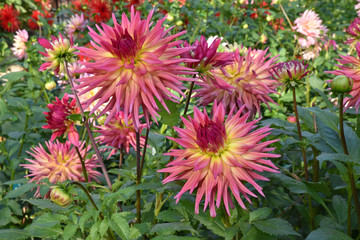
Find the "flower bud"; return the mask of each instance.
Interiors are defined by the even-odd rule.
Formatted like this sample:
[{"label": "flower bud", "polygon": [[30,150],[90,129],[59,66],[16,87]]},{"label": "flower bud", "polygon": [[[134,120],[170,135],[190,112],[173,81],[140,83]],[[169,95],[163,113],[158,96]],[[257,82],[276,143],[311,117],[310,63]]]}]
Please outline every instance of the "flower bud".
[{"label": "flower bud", "polygon": [[55,81],[49,81],[51,82],[46,82],[45,85],[45,90],[46,88],[49,92],[50,91],[56,87],[56,85]]},{"label": "flower bud", "polygon": [[51,189],[50,197],[51,201],[59,206],[63,207],[67,207],[72,203],[73,199],[73,195],[71,192],[71,188],[64,187],[63,185],[58,185],[56,186],[52,186]]},{"label": "flower bud", "polygon": [[179,26],[183,25],[183,21],[181,20],[180,20],[176,22],[176,25]]},{"label": "flower bud", "polygon": [[245,23],[243,26],[243,29],[247,29],[249,26],[249,25]]},{"label": "flower bud", "polygon": [[172,15],[168,14],[167,19],[169,21],[173,21],[174,19],[174,17]]},{"label": "flower bud", "polygon": [[353,83],[351,79],[343,75],[339,75],[334,78],[330,85],[332,91],[336,93],[346,93],[351,91],[352,89]]}]

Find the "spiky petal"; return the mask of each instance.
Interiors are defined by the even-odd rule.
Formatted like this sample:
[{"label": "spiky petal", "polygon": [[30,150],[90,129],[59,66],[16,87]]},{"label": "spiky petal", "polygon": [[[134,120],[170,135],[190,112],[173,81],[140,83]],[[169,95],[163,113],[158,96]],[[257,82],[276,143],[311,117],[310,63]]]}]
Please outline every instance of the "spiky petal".
[{"label": "spiky petal", "polygon": [[89,105],[99,99],[98,104],[92,109],[93,113],[102,103],[107,103],[107,107],[100,114],[109,113],[106,123],[119,111],[124,111],[125,123],[129,122],[127,118],[131,113],[136,130],[140,128],[139,114],[140,106],[149,127],[150,122],[149,115],[156,121],[158,114],[159,108],[155,100],[156,99],[168,110],[164,100],[173,100],[180,98],[168,89],[170,89],[183,95],[182,90],[182,80],[191,80],[179,75],[192,74],[191,70],[179,64],[186,60],[177,57],[182,53],[189,50],[188,48],[174,48],[183,41],[172,41],[177,37],[185,33],[181,32],[174,35],[169,34],[170,29],[166,30],[162,25],[166,18],[162,18],[156,23],[150,24],[153,10],[144,21],[140,17],[140,12],[137,12],[132,8],[130,21],[124,12],[120,25],[113,14],[114,27],[103,24],[101,29],[98,25],[99,34],[89,27],[89,34],[95,42],[91,43],[95,50],[79,46],[80,55],[91,58],[95,62],[79,62],[86,67],[77,71],[81,73],[87,73],[95,75],[91,77],[78,79],[79,84],[76,89],[86,88],[79,93],[83,94],[97,87],[101,89],[85,103]]},{"label": "spiky petal", "polygon": [[18,10],[14,9],[12,5],[5,4],[1,10],[0,8],[0,25],[4,30],[9,32],[13,32],[19,29],[20,23],[18,17],[20,14],[20,12]]},{"label": "spiky petal", "polygon": [[71,17],[66,26],[67,33],[71,36],[77,39],[78,39],[81,33],[86,29],[87,23],[89,21],[85,20],[84,15],[82,12],[81,15],[76,14]]},{"label": "spiky petal", "polygon": [[51,141],[54,141],[58,137],[63,135],[68,137],[70,142],[77,147],[79,144],[79,135],[75,127],[75,122],[67,118],[72,114],[76,114],[80,113],[80,109],[76,105],[76,101],[74,98],[70,103],[69,101],[70,99],[67,93],[65,93],[62,99],[57,98],[53,103],[47,105],[50,111],[51,112],[43,112],[46,116],[47,121],[47,125],[43,126],[44,129],[50,129],[54,131],[51,137]]},{"label": "spiky petal", "polygon": [[200,97],[199,101],[200,105],[205,106],[215,101],[223,102],[228,112],[234,104],[238,110],[243,106],[245,106],[245,110],[253,117],[256,113],[260,113],[260,105],[263,101],[267,105],[269,101],[275,103],[268,94],[276,93],[276,85],[277,81],[273,79],[269,72],[274,66],[275,68],[276,57],[270,58],[270,54],[267,55],[267,50],[252,50],[250,47],[242,56],[240,53],[241,49],[237,49],[234,54],[234,59],[233,63],[219,69],[215,69],[211,71],[212,74],[215,78],[216,82],[211,79],[207,78],[202,81],[196,82],[201,88],[196,90],[197,94],[193,97]]},{"label": "spiky petal", "polygon": [[234,115],[234,106],[225,121],[225,109],[223,104],[214,103],[211,120],[205,110],[202,112],[198,109],[194,107],[194,118],[189,117],[189,121],[182,117],[186,129],[174,128],[179,134],[179,138],[170,138],[185,149],[174,149],[166,155],[174,156],[175,160],[169,163],[166,168],[158,171],[170,173],[170,175],[163,180],[164,184],[172,181],[181,180],[187,180],[179,193],[174,197],[178,202],[183,194],[188,191],[192,192],[197,189],[195,205],[195,213],[199,214],[199,206],[201,201],[205,196],[204,212],[209,205],[211,217],[216,217],[216,212],[215,205],[218,209],[222,201],[229,216],[230,215],[229,206],[233,207],[233,203],[231,199],[230,191],[242,208],[246,208],[241,196],[251,203],[249,196],[257,196],[247,188],[244,183],[248,181],[263,197],[262,187],[257,184],[255,180],[263,180],[267,181],[268,179],[256,173],[265,171],[276,172],[277,167],[269,160],[263,159],[279,157],[279,155],[270,153],[275,148],[269,148],[268,145],[278,140],[259,142],[264,138],[270,134],[271,130],[268,126],[254,130],[258,119],[247,123],[250,113],[240,116],[244,107]]},{"label": "spiky petal", "polygon": [[26,43],[28,40],[28,33],[24,28],[23,30],[19,30],[17,31],[15,37],[14,35],[14,40],[13,47],[10,49],[12,50],[14,55],[20,60],[28,57],[26,52],[27,46],[26,48]]},{"label": "spiky petal", "polygon": [[344,75],[353,80],[353,84],[352,89],[349,93],[352,97],[353,98],[345,97],[344,100],[344,106],[345,106],[344,110],[348,109],[350,107],[354,107],[357,112],[360,106],[360,76],[359,72],[360,64],[360,42],[357,42],[355,48],[357,53],[356,57],[348,55],[345,56],[343,55],[340,56],[340,59],[335,59],[341,64],[335,64],[341,69],[330,71],[326,71],[326,73],[331,73],[337,75]]}]

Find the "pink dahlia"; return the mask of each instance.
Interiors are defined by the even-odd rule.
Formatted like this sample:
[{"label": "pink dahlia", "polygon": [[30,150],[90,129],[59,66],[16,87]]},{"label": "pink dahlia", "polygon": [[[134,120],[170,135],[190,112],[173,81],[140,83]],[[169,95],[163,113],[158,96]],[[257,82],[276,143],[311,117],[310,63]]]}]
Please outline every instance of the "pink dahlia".
[{"label": "pink dahlia", "polygon": [[355,8],[356,11],[357,9],[357,13],[360,18],[360,0],[357,0],[358,4],[356,4],[354,8]]},{"label": "pink dahlia", "polygon": [[68,136],[70,142],[75,146],[79,146],[79,135],[75,127],[74,121],[67,118],[72,114],[79,114],[80,112],[79,108],[76,105],[76,100],[74,99],[69,103],[70,98],[66,92],[61,100],[56,97],[56,101],[53,101],[53,103],[47,105],[50,111],[51,112],[43,112],[46,116],[47,122],[48,125],[43,126],[44,129],[50,129],[54,131],[51,137],[51,141],[54,141],[58,137],[64,135],[64,137]]},{"label": "pink dahlia", "polygon": [[351,38],[346,41],[345,43],[347,44],[351,44],[355,43],[360,40],[360,18],[355,18],[351,23],[347,29],[346,30],[347,33],[351,35]]},{"label": "pink dahlia", "polygon": [[174,128],[179,134],[179,138],[169,138],[175,141],[185,149],[173,149],[167,154],[175,157],[176,159],[168,164],[167,168],[159,170],[159,172],[166,172],[171,174],[163,180],[164,184],[172,181],[181,180],[187,180],[179,193],[175,197],[177,203],[183,194],[189,190],[191,194],[197,187],[195,206],[195,213],[199,214],[199,205],[205,194],[205,199],[204,212],[209,205],[211,217],[216,217],[215,204],[218,209],[222,200],[224,204],[227,212],[230,216],[229,205],[233,208],[230,191],[242,208],[246,208],[241,198],[241,194],[248,202],[252,203],[249,196],[258,197],[246,187],[244,183],[249,182],[263,197],[262,187],[257,184],[254,180],[263,180],[268,181],[268,179],[256,173],[265,171],[276,172],[277,167],[269,160],[263,159],[279,157],[281,155],[267,153],[275,148],[269,148],[268,145],[278,140],[259,142],[264,138],[270,134],[271,130],[268,126],[254,130],[259,119],[250,122],[246,122],[250,115],[249,112],[240,117],[243,108],[233,115],[235,107],[232,108],[226,120],[225,119],[225,109],[222,103],[218,105],[215,103],[213,107],[213,115],[211,119],[207,115],[206,111],[202,112],[198,109],[194,107],[194,120],[190,116],[188,120],[181,118],[185,125],[186,129]]},{"label": "pink dahlia", "polygon": [[357,53],[357,57],[355,57],[348,55],[344,56],[344,55],[340,56],[341,59],[335,59],[341,64],[335,64],[340,68],[339,70],[327,71],[327,73],[331,73],[337,75],[343,75],[353,80],[353,84],[352,89],[349,93],[352,97],[353,98],[347,97],[344,98],[344,102],[345,110],[349,108],[350,107],[355,107],[357,112],[360,106],[360,76],[359,72],[360,62],[360,42],[357,42],[355,48]]},{"label": "pink dahlia", "polygon": [[76,89],[86,88],[79,94],[83,94],[97,87],[101,88],[94,96],[86,101],[87,106],[100,99],[91,112],[92,113],[101,105],[108,102],[106,107],[101,114],[110,111],[106,123],[110,121],[117,111],[123,111],[125,115],[125,123],[128,123],[128,115],[132,115],[134,126],[138,130],[140,126],[139,117],[139,108],[141,107],[148,126],[150,125],[149,114],[155,119],[158,114],[159,108],[156,102],[155,98],[169,111],[164,100],[180,99],[170,89],[182,95],[182,80],[191,80],[180,75],[193,74],[190,69],[179,64],[187,60],[177,57],[190,49],[188,48],[174,48],[183,41],[172,41],[177,37],[185,33],[181,32],[174,35],[169,34],[170,29],[166,30],[162,25],[166,18],[162,18],[156,23],[151,24],[152,10],[146,20],[141,20],[140,13],[132,8],[130,21],[123,12],[121,26],[116,20],[113,14],[114,27],[102,24],[103,30],[99,26],[100,35],[90,28],[89,34],[93,39],[92,46],[96,49],[91,49],[83,47],[77,47],[80,51],[79,55],[92,58],[95,62],[79,62],[86,67],[77,71],[81,73],[87,73],[95,75],[91,77],[78,79],[79,84]]},{"label": "pink dahlia", "polygon": [[272,71],[273,78],[277,80],[279,83],[283,85],[283,89],[281,90],[287,90],[288,88],[292,88],[296,87],[296,86],[304,83],[303,78],[311,71],[306,71],[308,65],[306,65],[296,60],[292,61],[279,63]]},{"label": "pink dahlia", "polygon": [[216,84],[211,81],[207,78],[202,81],[196,82],[201,88],[196,90],[197,94],[194,96],[199,98],[200,105],[205,106],[215,101],[222,102],[228,111],[235,104],[237,111],[243,106],[245,106],[245,110],[253,117],[256,113],[260,113],[260,105],[263,101],[267,105],[269,101],[275,103],[270,97],[269,94],[276,93],[277,81],[273,79],[269,71],[275,67],[276,57],[270,58],[270,54],[267,55],[267,50],[253,50],[250,48],[242,55],[239,54],[242,49],[237,49],[234,54],[234,59],[233,63],[219,69],[210,70],[212,74],[215,78]]},{"label": "pink dahlia", "polygon": [[300,43],[302,47],[308,47],[315,44],[318,38],[319,38],[326,34],[327,30],[327,29],[323,24],[322,26],[322,21],[319,17],[314,11],[310,10],[306,10],[301,16],[294,21],[295,25],[293,28],[294,30],[303,35],[304,36],[299,38],[299,43]]},{"label": "pink dahlia", "polygon": [[201,74],[202,73],[207,73],[210,69],[218,67],[222,67],[230,64],[233,60],[233,53],[226,53],[216,52],[221,42],[221,38],[216,38],[212,40],[211,44],[209,44],[204,36],[201,36],[200,41],[197,39],[191,46],[186,40],[183,44],[183,46],[188,48],[192,47],[190,51],[182,53],[181,56],[183,58],[193,59],[193,62],[188,62],[186,65],[190,68],[194,69]]},{"label": "pink dahlia", "polygon": [[72,37],[69,41],[66,37],[65,39],[60,33],[59,38],[52,36],[52,41],[49,41],[43,38],[38,39],[39,44],[44,48],[45,48],[45,52],[38,52],[44,56],[43,59],[45,62],[40,66],[39,71],[53,70],[56,75],[63,73],[65,73],[65,61],[68,63],[72,63],[75,61],[73,52],[76,50],[73,45]]},{"label": "pink dahlia", "polygon": [[[83,171],[80,158],[79,158],[75,148],[71,144],[69,141],[61,144],[58,140],[54,142],[49,141],[45,143],[47,147],[47,151],[40,143],[38,147],[31,148],[27,153],[31,155],[34,159],[26,159],[30,164],[19,164],[23,167],[30,170],[30,174],[25,177],[33,177],[29,182],[37,182],[46,178],[48,178],[51,183],[63,182],[69,180],[85,182],[84,176],[82,176]],[[89,183],[93,179],[97,180],[96,177],[102,175],[94,169],[98,167],[97,162],[94,157],[84,159]],[[90,147],[84,148],[84,141],[79,147],[80,156],[86,156],[85,153],[89,151]],[[36,195],[39,195],[39,186]]]},{"label": "pink dahlia", "polygon": [[14,40],[13,47],[10,49],[12,50],[14,55],[20,60],[28,57],[26,52],[27,46],[26,48],[26,43],[28,40],[28,33],[24,28],[23,30],[19,30],[17,31],[15,37],[14,35]]},{"label": "pink dahlia", "polygon": [[87,23],[89,21],[85,20],[84,15],[82,12],[81,15],[76,14],[73,16],[71,18],[66,26],[67,33],[71,36],[77,39],[79,38],[82,32],[86,29]]},{"label": "pink dahlia", "polygon": [[[128,154],[130,149],[130,144],[136,151],[136,131],[130,115],[128,118],[131,119],[125,124],[125,118],[124,113],[120,111],[116,114],[114,116],[111,121],[107,124],[103,126],[98,126],[99,130],[96,130],[97,133],[98,131],[101,135],[97,138],[100,143],[119,149],[124,149]],[[145,143],[145,138],[141,136],[140,141],[141,148]],[[147,124],[141,124],[139,127],[139,132],[141,132],[143,128],[145,128]],[[109,157],[114,154],[117,150],[113,148],[110,153]]]}]

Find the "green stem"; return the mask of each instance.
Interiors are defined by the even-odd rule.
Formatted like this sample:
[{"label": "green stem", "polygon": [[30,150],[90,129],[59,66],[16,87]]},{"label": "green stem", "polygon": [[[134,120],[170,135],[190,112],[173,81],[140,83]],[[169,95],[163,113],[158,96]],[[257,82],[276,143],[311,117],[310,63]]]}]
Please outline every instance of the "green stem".
[{"label": "green stem", "polygon": [[[123,148],[122,146],[120,150],[119,165],[119,171],[121,169],[123,158]],[[118,175],[118,180],[120,180],[120,172]]]},{"label": "green stem", "polygon": [[50,102],[47,92],[44,86],[42,86],[42,88],[43,90],[46,103],[49,104]]},{"label": "green stem", "polygon": [[65,62],[65,70],[71,86],[73,94],[75,97],[78,106],[82,115],[84,124],[91,142],[93,149],[94,149],[98,159],[104,176],[108,186],[111,190],[112,186],[112,185],[104,163],[101,155],[93,136],[89,125],[80,101],[78,97],[77,92],[74,85],[72,77],[71,78],[68,68],[66,60]]},{"label": "green stem", "polygon": [[351,190],[349,191],[348,189],[347,209],[347,233],[350,237],[351,235],[351,201],[352,197]]},{"label": "green stem", "polygon": [[[88,176],[85,164],[85,162],[82,156],[81,155],[81,154],[78,147],[75,146],[76,151],[81,162],[82,168],[83,173],[85,182],[88,182]],[[86,157],[85,155],[84,157]]]},{"label": "green stem", "polygon": [[[358,229],[360,229],[360,205],[356,188],[356,185],[353,172],[353,166],[349,163],[351,162],[347,162],[348,177],[349,179],[352,194],[354,199],[355,207],[356,212],[358,221]],[[344,152],[345,154],[349,155],[344,132],[344,113],[343,106],[344,94],[342,93],[339,98],[339,113],[340,131],[340,135]],[[348,213],[348,218],[351,218],[351,214],[349,215]],[[348,212],[349,214],[349,209]]]},{"label": "green stem", "polygon": [[[136,185],[139,185],[141,181],[141,162],[140,147],[141,149],[140,142],[140,134],[137,130],[136,133],[136,143],[137,161],[137,174]],[[137,190],[136,193],[136,203],[137,219],[137,223],[141,223],[141,194],[140,190]]]},{"label": "green stem", "polygon": [[147,147],[148,138],[150,129],[147,128],[146,131],[147,129],[146,133],[144,146],[142,156],[140,168],[140,178],[142,177],[144,162],[145,162],[145,158]]}]

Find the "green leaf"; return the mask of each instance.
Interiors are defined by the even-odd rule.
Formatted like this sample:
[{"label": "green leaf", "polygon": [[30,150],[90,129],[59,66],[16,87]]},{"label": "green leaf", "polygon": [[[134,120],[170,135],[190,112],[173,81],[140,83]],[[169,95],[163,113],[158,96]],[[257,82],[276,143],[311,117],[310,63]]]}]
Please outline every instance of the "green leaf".
[{"label": "green leaf", "polygon": [[165,103],[170,112],[170,115],[168,112],[161,103],[160,104],[158,100],[156,100],[156,102],[160,110],[158,113],[161,117],[162,122],[167,125],[171,127],[176,126],[180,119],[180,112],[178,106],[179,104],[169,100],[164,100]]},{"label": "green leaf", "polygon": [[136,186],[135,190],[152,190],[161,189],[163,186],[164,185],[160,182],[153,182],[151,183],[142,183]]},{"label": "green leaf", "polygon": [[149,232],[150,234],[157,233],[161,235],[171,234],[175,232],[176,231],[189,231],[193,233],[197,232],[191,227],[190,223],[182,222],[173,222],[171,223],[160,223],[155,225],[151,228]]},{"label": "green leaf", "polygon": [[201,238],[194,237],[182,236],[166,235],[160,235],[162,236],[157,236],[151,239],[156,240],[198,240]]},{"label": "green leaf", "polygon": [[60,226],[57,221],[53,221],[55,222],[36,223],[38,222],[33,223],[25,228],[25,230],[29,231],[33,236],[42,238],[43,237],[48,237],[46,238],[53,237],[64,234]]},{"label": "green leaf", "polygon": [[12,198],[14,198],[22,195],[23,194],[24,194],[32,189],[37,186],[35,183],[27,183],[23,185],[22,185],[14,190],[10,191],[5,197],[5,199]]},{"label": "green leaf", "polygon": [[243,236],[242,240],[255,240],[259,239],[264,240],[276,240],[277,238],[268,234],[265,233],[258,230],[254,227],[252,227],[249,232],[248,232]]},{"label": "green leaf", "polygon": [[312,112],[324,123],[329,127],[335,131],[338,131],[339,121],[339,120],[338,116],[333,113],[326,110],[323,110],[316,107],[312,108],[307,108],[308,111]]},{"label": "green leaf", "polygon": [[0,77],[0,80],[4,79],[8,79],[6,80],[10,81],[18,80],[26,76],[30,76],[32,75],[28,72],[24,71],[20,71],[18,72],[11,72],[4,75]]},{"label": "green leaf", "polygon": [[332,213],[327,206],[323,200],[323,199],[313,188],[310,183],[304,182],[303,183],[305,184],[306,190],[310,195],[312,199],[313,199],[322,205],[331,217],[334,219],[334,217]]},{"label": "green leaf", "polygon": [[87,220],[88,220],[96,213],[98,212],[94,209],[93,209],[89,211],[86,211],[81,217],[79,221],[79,226],[82,232],[84,232],[84,226]]},{"label": "green leaf", "polygon": [[105,219],[101,221],[99,229],[99,233],[101,237],[103,237],[108,229],[109,225],[109,220],[110,219],[106,218]]},{"label": "green leaf", "polygon": [[0,209],[0,227],[4,226],[11,222],[11,212],[10,208],[6,207],[4,207]]},{"label": "green leaf", "polygon": [[1,239],[15,240],[28,239],[29,239],[31,235],[28,231],[20,229],[0,229],[0,233]]},{"label": "green leaf", "polygon": [[237,230],[235,229],[229,229],[226,227],[224,225],[218,218],[211,218],[210,216],[206,215],[203,213],[199,213],[194,216],[194,218],[204,225],[215,234],[219,236],[223,237],[228,240],[229,238],[229,240],[233,238],[237,232]]},{"label": "green leaf", "polygon": [[184,219],[181,215],[179,215],[177,211],[173,210],[164,210],[166,211],[161,211],[157,217],[157,219],[162,221],[169,222],[176,222],[180,221]]},{"label": "green leaf", "polygon": [[314,131],[314,119],[310,112],[305,109],[301,107],[297,107],[299,115],[300,118],[307,127],[308,128],[312,131]]},{"label": "green leaf", "polygon": [[270,235],[277,236],[283,236],[292,235],[301,236],[301,235],[295,232],[290,224],[285,220],[277,218],[271,218],[273,219],[269,219],[262,221],[254,222],[253,225],[259,230]]},{"label": "green leaf", "polygon": [[341,232],[331,228],[320,228],[310,233],[306,239],[307,240],[340,240],[338,239],[345,240],[352,240],[352,238]]},{"label": "green leaf", "polygon": [[[310,85],[312,88],[322,90],[323,88],[324,82],[319,78],[315,75],[311,75],[309,78],[309,81]],[[317,59],[318,59],[320,58],[316,58],[315,63]]]},{"label": "green leaf", "polygon": [[142,223],[134,225],[130,228],[130,234],[129,239],[136,239],[140,237],[144,234],[148,232],[151,227],[151,225],[148,221],[147,223]]},{"label": "green leaf", "polygon": [[28,202],[34,205],[35,205],[41,209],[49,209],[55,211],[69,211],[69,209],[61,207],[51,202],[50,200],[46,199],[23,199],[23,200]]},{"label": "green leaf", "polygon": [[317,118],[316,122],[317,124],[318,132],[319,132],[321,136],[323,141],[336,152],[339,153],[343,153],[343,148],[341,144],[341,140],[337,132],[326,125],[320,120]]},{"label": "green leaf", "polygon": [[78,226],[73,224],[68,224],[70,225],[65,226],[63,235],[63,239],[66,240],[70,239],[75,235],[76,231],[78,228]]},{"label": "green leaf", "polygon": [[336,213],[337,219],[339,224],[343,224],[346,221],[347,217],[347,203],[345,199],[338,195],[334,195],[332,199],[332,205]]},{"label": "green leaf", "polygon": [[329,109],[333,112],[334,110],[334,106],[330,100],[329,101],[329,96],[326,95],[322,90],[318,89],[314,89],[323,99],[323,100],[326,104]]},{"label": "green leaf", "polygon": [[116,213],[111,216],[111,220],[109,220],[109,225],[113,231],[115,231],[121,239],[129,239],[130,235],[130,228],[127,220],[123,217],[121,213]]},{"label": "green leaf", "polygon": [[263,207],[265,208],[261,208],[257,209],[249,214],[249,223],[251,223],[253,221],[261,220],[265,219],[270,216],[271,212],[272,214],[272,210],[271,208]]},{"label": "green leaf", "polygon": [[335,161],[346,162],[350,162],[355,163],[359,161],[354,159],[350,156],[342,153],[330,153],[322,152],[317,158],[318,162],[319,160],[320,166],[321,166],[324,161],[331,161],[331,162]]}]

